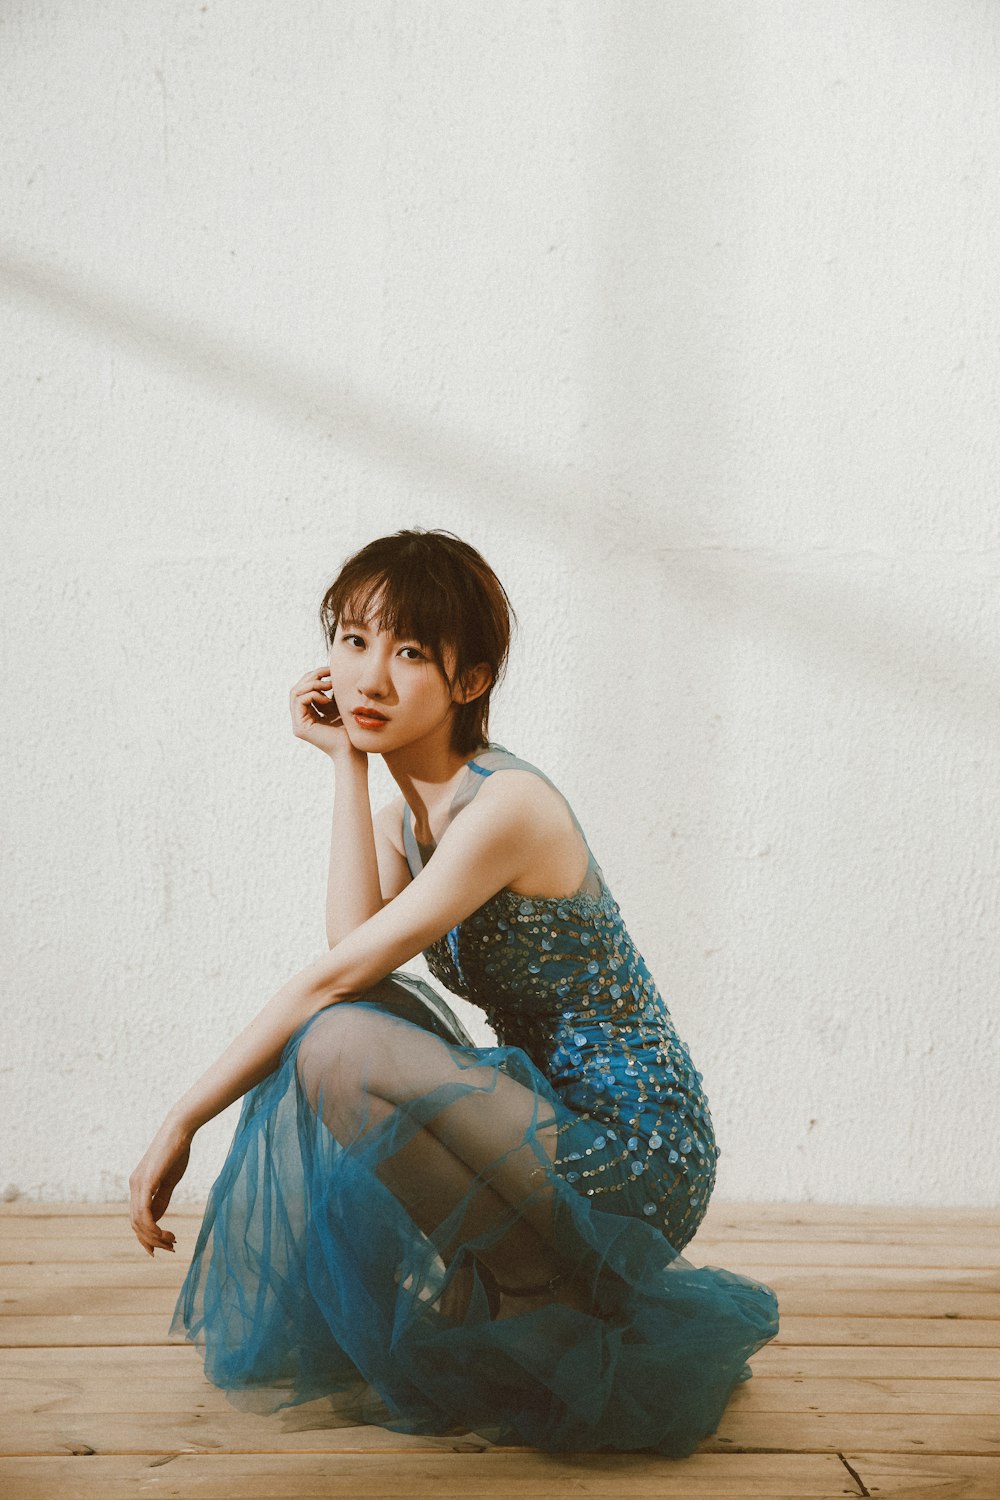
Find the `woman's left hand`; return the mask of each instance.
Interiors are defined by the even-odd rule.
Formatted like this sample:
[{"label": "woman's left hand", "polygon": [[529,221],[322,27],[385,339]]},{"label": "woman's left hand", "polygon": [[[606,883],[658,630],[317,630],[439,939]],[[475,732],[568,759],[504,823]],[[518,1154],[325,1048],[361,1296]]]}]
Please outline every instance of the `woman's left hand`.
[{"label": "woman's left hand", "polygon": [[192,1134],[168,1119],[161,1127],[129,1178],[130,1196],[130,1224],[137,1237],[150,1256],[159,1248],[173,1251],[175,1237],[172,1232],[159,1229],[157,1222],[168,1206],[172,1192],[187,1167],[192,1139]]}]

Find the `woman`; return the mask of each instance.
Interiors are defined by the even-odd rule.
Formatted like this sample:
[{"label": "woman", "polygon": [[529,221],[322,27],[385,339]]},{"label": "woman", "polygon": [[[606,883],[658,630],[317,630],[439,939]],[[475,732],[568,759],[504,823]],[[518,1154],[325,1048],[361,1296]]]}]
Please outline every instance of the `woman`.
[{"label": "woman", "polygon": [[[479,552],[449,532],[412,529],[375,540],[346,562],[320,606],[330,661],[298,681],[290,694],[294,732],[332,757],[336,777],[327,919],[330,950],[288,981],[173,1108],[130,1179],[132,1228],[148,1253],[173,1246],[173,1233],[158,1226],[200,1126],[245,1094],[233,1143],[211,1194],[171,1327],[203,1348],[206,1372],[236,1406],[261,1412],[326,1395],[342,1418],[427,1434],[474,1430],[489,1439],[555,1449],[650,1449],[679,1458],[715,1429],[734,1386],[752,1374],[746,1359],[778,1332],[777,1301],[770,1288],[718,1267],[694,1267],[680,1254],[705,1214],[719,1154],[701,1081],[567,801],[545,774],[487,737],[489,697],[506,664],[512,612],[503,587]],[[422,950],[435,979],[485,1010],[499,1044],[477,1048],[432,988],[396,967]],[[381,754],[401,793],[373,818],[366,783],[370,755]]]}]

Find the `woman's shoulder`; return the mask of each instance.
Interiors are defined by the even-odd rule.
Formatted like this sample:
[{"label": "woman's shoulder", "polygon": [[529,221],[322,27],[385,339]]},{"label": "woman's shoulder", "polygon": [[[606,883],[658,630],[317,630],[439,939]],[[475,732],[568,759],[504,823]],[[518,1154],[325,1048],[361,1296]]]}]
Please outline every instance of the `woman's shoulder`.
[{"label": "woman's shoulder", "polygon": [[488,750],[476,756],[471,764],[472,771],[479,771],[482,784],[476,788],[476,795],[484,796],[498,804],[517,804],[528,807],[536,813],[558,819],[562,816],[567,800],[555,782],[539,767],[492,741]]},{"label": "woman's shoulder", "polygon": [[[494,760],[486,756],[475,758],[481,768],[504,773],[483,775],[476,799],[488,799],[489,810],[509,820],[512,826],[519,827],[525,851],[531,850],[530,863],[519,881],[510,883],[509,889],[528,896],[540,891],[551,892],[554,898],[578,893],[587,877],[593,859],[585,836],[568,798],[548,775],[537,766],[500,747],[503,753]],[[578,870],[581,858],[585,860],[583,874]]]},{"label": "woman's shoulder", "polygon": [[[476,789],[476,795],[505,800],[530,801],[533,805],[542,806],[556,801],[561,795],[553,783],[538,772],[523,766],[506,765],[492,769],[488,776],[483,777],[482,785]],[[500,775],[493,774],[493,770],[502,770],[504,774]]]}]

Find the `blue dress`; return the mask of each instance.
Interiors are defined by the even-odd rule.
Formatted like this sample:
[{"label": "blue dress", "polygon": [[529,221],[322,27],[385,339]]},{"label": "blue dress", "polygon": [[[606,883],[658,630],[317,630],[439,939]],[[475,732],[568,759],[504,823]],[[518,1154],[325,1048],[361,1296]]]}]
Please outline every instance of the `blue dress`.
[{"label": "blue dress", "polygon": [[[261,1412],[326,1397],[335,1422],[370,1423],[417,1435],[475,1433],[493,1442],[555,1450],[649,1450],[680,1459],[715,1431],[734,1387],[751,1376],[748,1359],[778,1332],[778,1299],[768,1286],[720,1267],[694,1267],[681,1253],[705,1215],[720,1155],[701,1078],[591,852],[584,881],[572,897],[528,897],[503,888],[425,951],[429,970],[443,986],[483,1008],[499,1041],[477,1047],[441,997],[420,979],[399,969],[356,999],[323,1008],[291,1035],[276,1070],[246,1093],[230,1150],[213,1187],[170,1328],[200,1347],[207,1377],[240,1409]],[[545,774],[495,742],[466,765],[448,815],[454,818],[490,775],[509,767]],[[408,806],[402,825],[408,864],[415,877],[434,850],[417,843]],[[537,1288],[534,1296],[496,1298],[498,1285]]]}]

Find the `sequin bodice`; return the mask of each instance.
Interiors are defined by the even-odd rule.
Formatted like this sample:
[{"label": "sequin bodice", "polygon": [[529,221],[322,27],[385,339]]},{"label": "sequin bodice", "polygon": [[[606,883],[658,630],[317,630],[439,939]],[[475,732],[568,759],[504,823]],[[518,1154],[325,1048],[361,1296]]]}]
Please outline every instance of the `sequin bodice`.
[{"label": "sequin bodice", "polygon": [[[528,897],[503,888],[423,952],[431,973],[443,986],[482,1008],[502,1045],[522,1047],[588,1127],[559,1160],[566,1177],[591,1195],[604,1190],[647,1193],[640,1210],[649,1217],[663,1214],[673,1235],[693,1234],[714,1184],[717,1147],[702,1078],[676,1031],[667,1007],[591,852],[585,881],[571,897]],[[449,813],[452,817],[474,796],[484,777],[508,766],[531,770],[553,785],[545,774],[493,742],[469,763]],[[403,826],[408,864],[416,875],[434,847],[418,845],[407,806]],[[570,807],[571,817],[585,844],[586,838]]]}]

